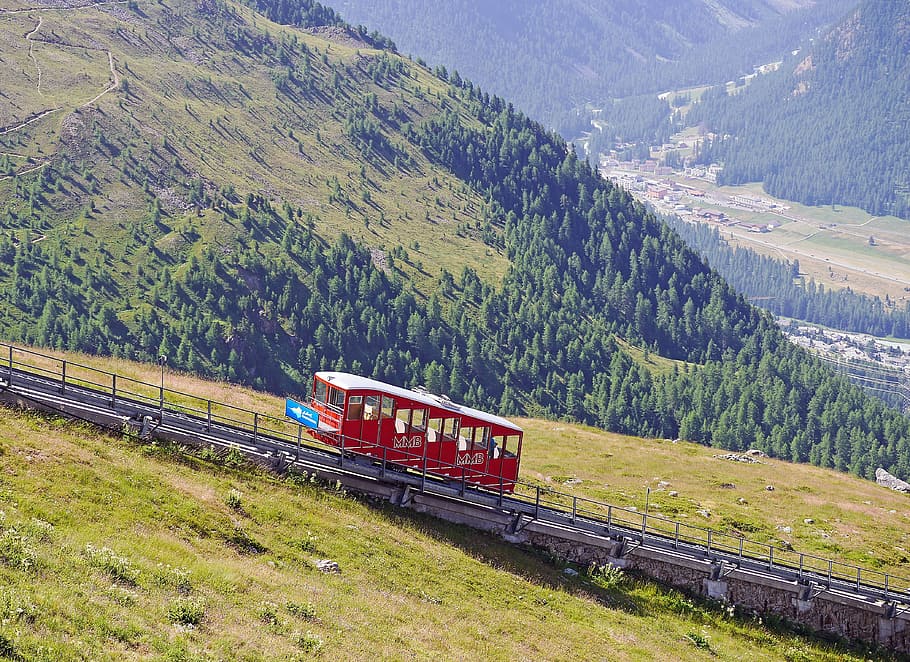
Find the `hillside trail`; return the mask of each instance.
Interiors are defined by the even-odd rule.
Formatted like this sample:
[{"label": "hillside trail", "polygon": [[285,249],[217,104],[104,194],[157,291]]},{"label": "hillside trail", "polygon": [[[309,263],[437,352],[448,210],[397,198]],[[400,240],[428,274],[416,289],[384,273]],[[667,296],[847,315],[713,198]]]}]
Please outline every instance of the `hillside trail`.
[{"label": "hillside trail", "polygon": [[18,172],[13,175],[0,176],[0,182],[27,174],[34,172],[43,168],[47,166],[50,162],[50,160],[46,160],[40,164],[24,170]]},{"label": "hillside trail", "polygon": [[32,31],[26,34],[25,37],[29,44],[29,57],[33,62],[37,70],[38,77],[36,86],[39,95],[43,96],[41,89],[42,70],[38,61],[34,54],[34,44],[33,37],[41,28],[43,21],[43,17],[39,17],[38,22]]},{"label": "hillside trail", "polygon": [[73,6],[55,7],[44,7],[36,6],[14,9],[0,8],[0,15],[36,12],[59,11],[72,11],[108,5],[121,4],[126,4],[128,0],[113,0],[107,1],[91,3]]},{"label": "hillside trail", "polygon": [[119,87],[120,83],[120,77],[115,66],[112,52],[108,50],[107,53],[109,60],[109,64],[112,80],[111,84],[104,90],[92,99],[89,101],[79,106],[79,108],[83,108],[93,104],[105,95]]},{"label": "hillside trail", "polygon": [[[108,5],[125,4],[128,0],[114,0],[110,2],[99,2],[68,7],[37,7],[17,9],[0,9],[0,15],[24,13],[35,11],[39,12],[54,11],[75,11]],[[121,79],[115,65],[112,51],[93,48],[88,46],[78,46],[87,50],[104,51],[108,57],[111,80],[111,84],[90,100],[76,107],[77,109],[91,106],[107,94],[115,90],[119,87]],[[49,43],[33,39],[43,25],[43,17],[39,17],[37,25],[24,37],[29,43],[29,57],[34,63],[38,73],[37,90],[40,96],[45,96],[41,90],[42,70],[38,61],[33,52],[34,42]],[[7,135],[62,109],[60,106],[40,112],[18,124],[0,129],[0,136]],[[0,182],[36,171],[48,165],[51,160],[46,160],[37,165],[18,172],[14,174],[0,177]]]}]

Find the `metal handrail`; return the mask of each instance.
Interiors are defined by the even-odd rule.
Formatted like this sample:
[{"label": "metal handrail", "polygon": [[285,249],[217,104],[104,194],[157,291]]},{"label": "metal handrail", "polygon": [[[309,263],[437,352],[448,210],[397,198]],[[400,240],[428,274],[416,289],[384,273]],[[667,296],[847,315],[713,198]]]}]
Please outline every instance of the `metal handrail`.
[{"label": "metal handrail", "polygon": [[[886,600],[899,598],[910,602],[910,579],[903,577],[777,546],[647,513],[562,492],[518,479],[510,479],[466,467],[443,463],[443,468],[461,470],[461,494],[468,490],[499,496],[502,504],[505,484],[524,490],[509,497],[534,507],[535,516],[540,517],[542,508],[563,517],[569,517],[573,523],[583,520],[589,523],[624,528],[626,533],[635,532],[643,540],[649,536],[673,543],[676,548],[682,545],[701,549],[706,554],[766,564],[769,570],[777,569],[792,572],[801,582],[807,575],[825,581],[828,587],[837,582],[860,588],[882,590]],[[296,445],[301,443],[300,426],[284,419],[134,379],[42,353],[0,342],[0,375],[7,371],[9,385],[16,369],[53,380],[60,379],[60,389],[87,384],[110,393],[112,408],[119,400],[143,403],[157,407],[160,395],[168,406],[167,413],[179,412],[205,422],[209,430],[214,424],[259,437],[269,437]],[[421,489],[425,489],[427,477],[435,473],[427,467],[426,458],[402,449],[394,449],[400,455],[423,460],[422,466],[410,468],[421,472]],[[15,358],[16,352],[59,362],[59,370],[53,370]],[[110,385],[72,376],[74,368],[109,377]],[[388,448],[375,443],[358,440],[358,447],[382,448],[381,469],[383,476],[388,464],[396,464],[387,460]],[[499,486],[482,486],[465,484],[468,475],[497,479]],[[124,388],[124,381],[149,389],[153,396]],[[345,438],[339,434],[341,445],[340,461],[343,467],[345,452]],[[205,404],[205,410],[189,406],[179,400]],[[324,444],[308,439],[306,446],[324,448]],[[219,411],[236,412],[236,418],[220,415]],[[279,423],[281,428],[265,427],[267,422]]]}]

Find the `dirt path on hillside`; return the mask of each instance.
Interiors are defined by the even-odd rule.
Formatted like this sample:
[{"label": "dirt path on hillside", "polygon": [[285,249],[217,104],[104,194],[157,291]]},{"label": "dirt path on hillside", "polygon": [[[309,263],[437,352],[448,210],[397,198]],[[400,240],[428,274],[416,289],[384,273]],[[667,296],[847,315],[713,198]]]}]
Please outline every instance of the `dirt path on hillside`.
[{"label": "dirt path on hillside", "polygon": [[18,172],[13,175],[9,175],[0,177],[0,182],[33,172],[41,169],[47,166],[50,162],[50,160],[46,160],[40,164],[24,170]]},{"label": "dirt path on hillside", "polygon": [[16,14],[34,12],[63,11],[72,11],[108,5],[121,4],[126,4],[128,0],[110,0],[112,1],[90,3],[72,6],[46,7],[41,7],[37,6],[15,9],[6,9],[0,8],[0,15],[11,14]]},{"label": "dirt path on hillside", "polygon": [[111,84],[104,90],[92,99],[78,107],[82,108],[93,104],[108,93],[116,89],[120,84],[120,77],[115,67],[112,51],[106,51],[109,59],[109,65],[112,78]]},{"label": "dirt path on hillside", "polygon": [[37,121],[50,114],[62,110],[58,107],[56,108],[50,109],[40,112],[20,123],[1,129],[0,130],[0,135],[6,135],[22,128],[32,123]]},{"label": "dirt path on hillside", "polygon": [[29,57],[33,62],[37,70],[38,76],[36,87],[39,94],[43,96],[41,89],[42,70],[38,61],[33,52],[34,44],[33,37],[41,28],[43,21],[43,17],[39,17],[37,25],[35,26],[33,30],[25,35],[25,39],[29,42]]}]

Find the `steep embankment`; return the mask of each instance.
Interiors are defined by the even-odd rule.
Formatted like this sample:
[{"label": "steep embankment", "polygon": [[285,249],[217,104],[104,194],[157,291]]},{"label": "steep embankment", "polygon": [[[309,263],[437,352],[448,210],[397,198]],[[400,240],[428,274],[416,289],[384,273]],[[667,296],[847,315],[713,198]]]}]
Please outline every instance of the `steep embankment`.
[{"label": "steep embankment", "polygon": [[[910,425],[787,344],[772,323],[736,294],[671,232],[538,124],[464,80],[446,80],[380,46],[383,39],[343,25],[331,12],[313,4],[256,3],[284,27],[236,2],[173,0],[6,13],[0,57],[14,65],[1,70],[10,109],[0,147],[10,179],[0,182],[5,214],[0,219],[0,334],[15,340],[149,359],[165,354],[171,366],[291,392],[316,369],[333,367],[427,388],[490,409],[572,418],[623,432],[694,439],[733,449],[755,444],[775,455],[870,474],[880,464],[904,476],[910,474]],[[678,361],[679,370],[653,374],[622,349],[630,344]]]}]

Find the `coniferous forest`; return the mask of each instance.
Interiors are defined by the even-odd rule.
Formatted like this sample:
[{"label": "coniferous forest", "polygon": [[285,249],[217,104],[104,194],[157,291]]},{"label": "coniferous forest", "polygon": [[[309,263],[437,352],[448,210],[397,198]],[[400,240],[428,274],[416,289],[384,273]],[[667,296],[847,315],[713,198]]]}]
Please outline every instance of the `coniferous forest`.
[{"label": "coniferous forest", "polygon": [[[335,178],[325,178],[326,207],[205,177],[205,166],[178,137],[143,142],[139,131],[116,137],[100,130],[76,152],[58,155],[47,167],[4,184],[8,203],[0,242],[3,334],[11,340],[150,360],[165,353],[177,368],[295,394],[317,369],[349,370],[401,385],[418,385],[490,410],[582,421],[622,433],[690,439],[728,449],[760,448],[776,456],[871,475],[879,465],[901,475],[910,474],[910,420],[868,397],[785,340],[769,314],[751,306],[672,231],[622,190],[605,181],[562,140],[503,100],[444,70],[432,81],[426,69],[389,51],[350,48],[348,59],[286,39],[240,21],[229,2],[201,10],[190,2],[183,9],[208,45],[240,44],[225,59],[247,57],[274,67],[272,80],[285,117],[295,108],[308,108],[294,128],[273,124],[274,136],[315,162],[332,154],[352,155]],[[473,223],[447,229],[449,239],[470,233],[483,248],[455,273],[420,263],[414,243],[391,247],[381,268],[371,248],[344,231],[331,233],[322,216],[328,208],[362,223],[392,223],[369,210],[380,196],[379,171],[414,177],[420,170],[428,185],[445,176],[484,203]],[[73,218],[59,201],[80,191],[102,190],[119,182],[144,192],[148,211],[111,225],[123,238],[112,242],[98,229],[107,217],[90,203]],[[109,126],[123,114],[147,112],[144,104],[111,103],[96,126]],[[676,363],[661,373],[623,349],[631,345]],[[501,255],[509,261],[503,278],[481,278],[483,260]],[[162,182],[192,203],[183,213],[161,202]],[[219,116],[208,123],[214,136],[253,130]],[[315,13],[292,13],[287,20],[318,28],[326,15],[305,2]],[[421,233],[437,232],[428,208]],[[322,111],[328,119],[318,126],[302,126]],[[341,183],[351,181],[364,183],[359,196]],[[320,137],[309,144],[299,137],[305,130]],[[436,211],[444,204],[439,193],[429,204]],[[202,241],[215,227],[218,241]]]},{"label": "coniferous forest", "polygon": [[771,195],[812,205],[840,204],[860,207],[876,215],[890,214],[910,219],[910,157],[907,128],[910,124],[910,33],[905,29],[910,13],[907,3],[884,0],[868,0],[823,38],[785,62],[779,72],[759,77],[739,94],[729,96],[721,89],[711,91],[694,107],[686,121],[694,126],[701,122],[721,136],[699,153],[703,162],[722,162],[725,166],[717,181],[726,184],[760,181]]}]

